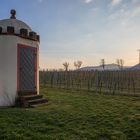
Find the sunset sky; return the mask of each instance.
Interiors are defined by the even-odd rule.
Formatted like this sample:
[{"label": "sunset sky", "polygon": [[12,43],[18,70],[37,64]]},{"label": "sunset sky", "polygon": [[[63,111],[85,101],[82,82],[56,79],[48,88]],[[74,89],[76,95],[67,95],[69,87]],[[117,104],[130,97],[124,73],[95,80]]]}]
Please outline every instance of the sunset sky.
[{"label": "sunset sky", "polygon": [[83,60],[83,66],[92,66],[99,65],[100,59],[104,58],[107,63],[115,63],[117,58],[124,59],[125,65],[135,65],[138,61],[138,49],[140,49],[140,0],[1,0],[0,9],[0,19],[10,18],[9,10],[16,9],[17,13],[17,18],[25,22],[32,27],[33,30],[37,32],[41,36],[40,53],[40,67],[46,69],[59,68],[63,68],[62,63],[66,61],[70,63],[70,68],[73,68],[73,62],[77,60]]}]

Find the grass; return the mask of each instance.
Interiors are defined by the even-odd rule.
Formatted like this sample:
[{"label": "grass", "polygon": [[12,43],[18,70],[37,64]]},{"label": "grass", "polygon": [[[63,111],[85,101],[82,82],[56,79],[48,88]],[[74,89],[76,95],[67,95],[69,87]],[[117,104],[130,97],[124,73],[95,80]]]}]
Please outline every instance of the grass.
[{"label": "grass", "polygon": [[42,107],[33,109],[29,109],[11,108],[0,109],[0,140],[140,140],[140,97],[115,96],[109,95],[97,95],[93,93],[63,90],[54,89],[48,88],[49,89],[43,88],[40,90],[49,101],[49,105]]}]

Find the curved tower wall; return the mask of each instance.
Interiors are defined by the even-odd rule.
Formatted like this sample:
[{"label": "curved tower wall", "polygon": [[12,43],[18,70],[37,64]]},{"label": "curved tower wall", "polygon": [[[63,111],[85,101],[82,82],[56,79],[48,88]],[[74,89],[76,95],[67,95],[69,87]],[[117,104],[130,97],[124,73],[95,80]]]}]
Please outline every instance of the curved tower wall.
[{"label": "curved tower wall", "polygon": [[[29,46],[37,48],[37,51],[39,48],[39,43],[36,41],[31,40],[22,38],[14,35],[0,35],[0,106],[11,106],[15,104],[16,97],[18,96],[18,59],[18,46],[19,44],[27,46]],[[39,63],[38,51],[37,52],[37,94],[39,94],[39,66],[38,61]]]}]

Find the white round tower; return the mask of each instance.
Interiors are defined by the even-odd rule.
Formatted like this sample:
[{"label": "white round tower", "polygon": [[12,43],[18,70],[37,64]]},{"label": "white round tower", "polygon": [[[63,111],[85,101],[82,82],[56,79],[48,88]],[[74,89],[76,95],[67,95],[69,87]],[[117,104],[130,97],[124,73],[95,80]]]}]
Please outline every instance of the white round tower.
[{"label": "white round tower", "polygon": [[22,92],[26,93],[27,92],[31,92],[35,94],[39,94],[39,59],[38,55],[39,51],[39,35],[38,35],[34,32],[32,30],[27,24],[21,21],[16,19],[16,12],[15,10],[11,10],[11,15],[10,19],[8,19],[0,20],[0,106],[11,106],[15,104],[16,99]]}]

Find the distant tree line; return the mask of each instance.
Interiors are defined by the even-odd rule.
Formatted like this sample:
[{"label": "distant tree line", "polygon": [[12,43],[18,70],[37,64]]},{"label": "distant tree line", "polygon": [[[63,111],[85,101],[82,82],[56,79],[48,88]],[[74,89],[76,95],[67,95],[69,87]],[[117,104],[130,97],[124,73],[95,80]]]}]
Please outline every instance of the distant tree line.
[{"label": "distant tree line", "polygon": [[[119,69],[122,70],[123,70],[124,64],[124,60],[122,59],[116,59],[116,63]],[[83,63],[82,61],[75,61],[74,64],[74,66],[76,70],[80,69]],[[64,71],[68,71],[69,69],[70,63],[69,62],[65,62],[63,63]],[[100,67],[101,65],[104,71],[105,70],[105,66],[106,64],[105,59],[101,59],[100,63]]]},{"label": "distant tree line", "polygon": [[[78,61],[80,60],[76,61],[75,60],[74,65],[75,69],[79,69],[82,65],[82,61]],[[63,63],[64,69],[64,71],[68,71],[69,69],[69,62],[65,62]]]}]

